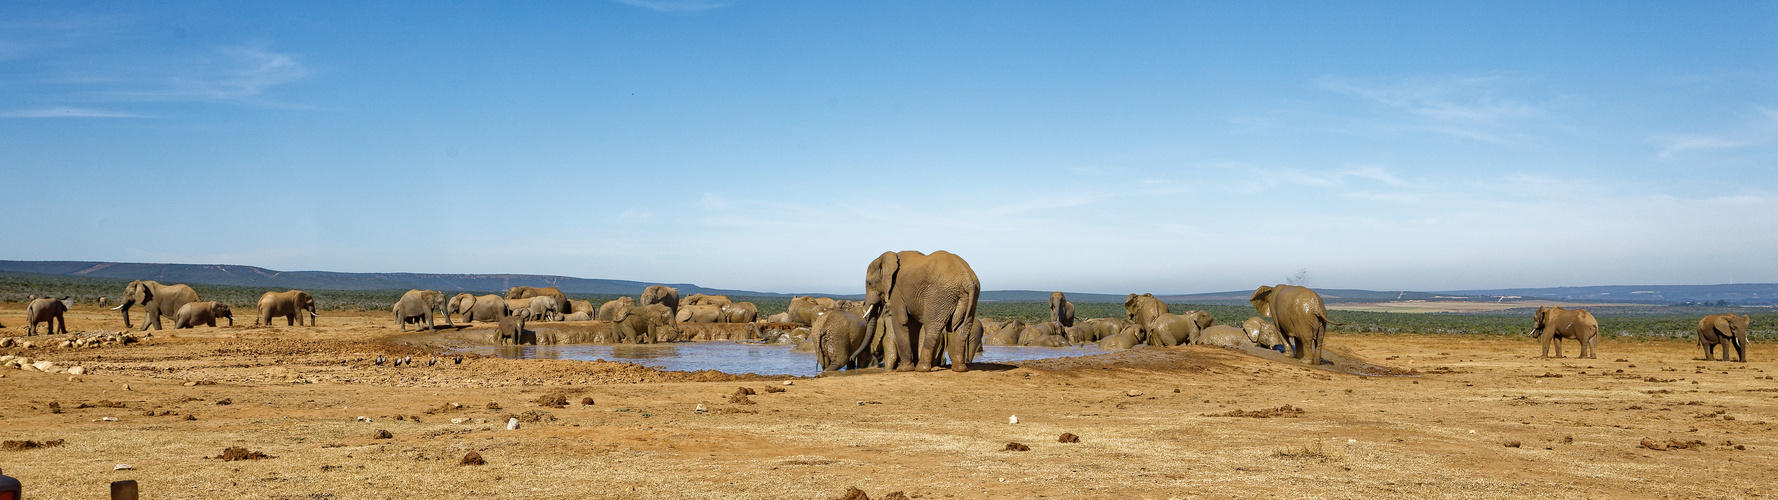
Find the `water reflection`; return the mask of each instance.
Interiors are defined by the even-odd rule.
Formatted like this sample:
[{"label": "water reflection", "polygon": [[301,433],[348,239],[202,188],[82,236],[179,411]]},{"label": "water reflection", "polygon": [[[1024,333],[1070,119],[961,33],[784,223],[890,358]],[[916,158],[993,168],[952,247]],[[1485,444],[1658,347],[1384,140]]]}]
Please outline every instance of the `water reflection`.
[{"label": "water reflection", "polygon": [[[795,352],[787,345],[769,345],[738,342],[696,342],[692,343],[601,345],[597,344],[522,346],[490,346],[467,349],[463,352],[518,359],[602,360],[633,363],[674,371],[716,370],[728,373],[742,374],[813,376],[820,373],[813,353]],[[1060,348],[1002,346],[987,346],[976,362],[997,363],[1099,354],[1106,353],[1091,345]]]}]

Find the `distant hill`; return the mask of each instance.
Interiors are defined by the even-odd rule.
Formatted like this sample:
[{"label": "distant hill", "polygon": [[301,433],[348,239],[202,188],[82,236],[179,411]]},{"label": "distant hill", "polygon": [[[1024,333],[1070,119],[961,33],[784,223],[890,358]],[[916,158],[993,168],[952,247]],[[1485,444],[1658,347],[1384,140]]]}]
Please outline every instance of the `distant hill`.
[{"label": "distant hill", "polygon": [[[503,292],[513,286],[559,287],[566,293],[585,294],[638,295],[652,283],[622,280],[592,279],[543,275],[503,274],[344,273],[320,271],[278,271],[252,266],[234,265],[163,264],[60,261],[0,261],[0,271],[137,280],[142,279],[162,282],[276,288],[330,290],[388,290],[427,289],[447,291]],[[783,294],[738,290],[712,289],[690,284],[674,284],[659,283],[673,287],[686,295],[697,293],[745,296],[779,296]]]},{"label": "distant hill", "polygon": [[[545,275],[493,274],[346,273],[319,271],[279,271],[244,265],[163,264],[66,261],[0,261],[0,272],[12,272],[134,280],[146,279],[164,282],[273,288],[328,290],[388,290],[429,289],[447,291],[503,292],[513,286],[558,287],[571,294],[638,295],[647,285],[667,284],[687,295],[696,293],[785,298],[793,294],[706,288],[691,284],[674,284]],[[1557,300],[1575,302],[1658,304],[1697,304],[1778,305],[1778,283],[1759,284],[1602,286],[1445,291],[1435,292],[1316,289],[1328,303],[1401,300]],[[1157,296],[1168,303],[1247,305],[1252,289],[1194,294],[1162,294]],[[982,291],[981,300],[991,302],[1047,302],[1050,291],[1024,290]],[[1123,303],[1128,294],[1102,294],[1067,292],[1070,301]],[[836,296],[859,301],[863,294]]]}]

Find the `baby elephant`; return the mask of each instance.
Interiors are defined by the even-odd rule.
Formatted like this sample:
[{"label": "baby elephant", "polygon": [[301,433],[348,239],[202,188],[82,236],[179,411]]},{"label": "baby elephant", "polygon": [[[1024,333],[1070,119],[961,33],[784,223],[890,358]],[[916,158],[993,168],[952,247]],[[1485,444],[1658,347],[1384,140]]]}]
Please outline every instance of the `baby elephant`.
[{"label": "baby elephant", "polygon": [[819,313],[810,330],[810,338],[815,344],[818,363],[823,371],[835,371],[845,368],[859,368],[874,364],[868,353],[867,347],[871,339],[867,330],[866,322],[850,311],[842,310],[829,310]]},{"label": "baby elephant", "polygon": [[66,324],[64,314],[70,307],[69,297],[65,296],[60,299],[38,298],[31,301],[28,306],[25,314],[28,324],[26,335],[36,335],[36,325],[41,322],[48,323],[48,329],[46,334],[67,333]]},{"label": "baby elephant", "polygon": [[1217,345],[1229,347],[1241,347],[1256,346],[1270,349],[1285,344],[1281,334],[1273,324],[1260,318],[1255,317],[1247,320],[1243,323],[1241,328],[1223,325],[1215,325],[1205,329],[1201,332],[1199,342],[1208,345]]},{"label": "baby elephant", "polygon": [[505,316],[499,319],[496,335],[496,343],[502,345],[516,345],[522,343],[525,324],[530,315],[527,310],[525,313]]},{"label": "baby elephant", "polygon": [[188,302],[180,307],[175,314],[174,329],[194,328],[201,324],[206,326],[215,327],[218,318],[228,318],[228,326],[233,327],[232,311],[225,303],[211,301]]}]

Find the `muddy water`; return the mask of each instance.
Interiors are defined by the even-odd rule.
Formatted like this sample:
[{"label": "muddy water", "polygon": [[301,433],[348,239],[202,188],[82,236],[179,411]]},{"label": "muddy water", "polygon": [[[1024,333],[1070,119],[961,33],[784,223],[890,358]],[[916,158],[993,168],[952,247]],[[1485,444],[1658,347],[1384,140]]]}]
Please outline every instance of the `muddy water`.
[{"label": "muddy water", "polygon": [[[714,370],[736,374],[813,376],[821,373],[813,353],[793,352],[790,345],[769,345],[738,342],[702,342],[638,345],[602,345],[598,344],[476,347],[462,350],[468,352],[517,359],[599,360],[628,362],[675,371]],[[1106,352],[1092,345],[1059,348],[1002,346],[985,346],[983,354],[975,360],[979,363],[1001,363],[1027,360],[1102,354]]]}]

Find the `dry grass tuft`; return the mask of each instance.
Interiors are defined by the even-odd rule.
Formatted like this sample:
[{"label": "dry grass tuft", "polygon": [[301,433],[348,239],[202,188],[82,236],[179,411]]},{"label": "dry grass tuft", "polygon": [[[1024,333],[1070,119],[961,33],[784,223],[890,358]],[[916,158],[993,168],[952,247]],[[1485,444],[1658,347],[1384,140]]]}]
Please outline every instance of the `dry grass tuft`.
[{"label": "dry grass tuft", "polygon": [[836,498],[838,500],[870,500],[867,494],[862,490],[854,486],[848,488],[846,492],[841,496]]},{"label": "dry grass tuft", "polygon": [[241,447],[229,447],[224,450],[222,454],[212,458],[220,459],[224,461],[257,460],[275,458],[258,451],[251,451]]},{"label": "dry grass tuft", "polygon": [[1250,411],[1237,409],[1228,412],[1212,414],[1204,414],[1204,416],[1213,417],[1234,417],[1257,418],[1294,417],[1301,417],[1306,411],[1287,404],[1276,408]]},{"label": "dry grass tuft", "polygon": [[1325,448],[1321,442],[1317,441],[1311,445],[1304,445],[1295,449],[1284,449],[1274,450],[1271,456],[1277,458],[1303,460],[1308,460],[1320,462],[1327,462],[1337,460],[1337,458]]},{"label": "dry grass tuft", "polygon": [[1030,447],[1026,445],[1020,443],[1014,442],[1009,442],[1002,451],[1029,451]]},{"label": "dry grass tuft", "polygon": [[0,442],[0,450],[9,451],[22,451],[41,448],[58,447],[65,444],[64,439],[55,439],[42,442],[27,440],[19,441],[11,440]]}]

